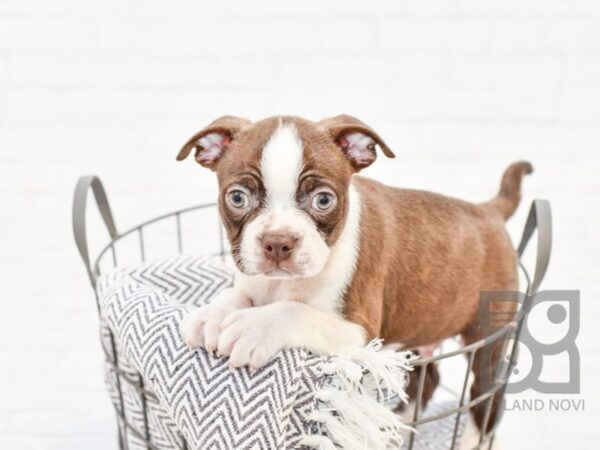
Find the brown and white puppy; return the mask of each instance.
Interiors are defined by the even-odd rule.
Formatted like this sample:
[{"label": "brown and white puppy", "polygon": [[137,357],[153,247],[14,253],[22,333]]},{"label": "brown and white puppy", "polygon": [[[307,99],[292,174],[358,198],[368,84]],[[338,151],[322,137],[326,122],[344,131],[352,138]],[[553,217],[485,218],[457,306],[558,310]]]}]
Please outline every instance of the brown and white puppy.
[{"label": "brown and white puppy", "polygon": [[[521,177],[532,170],[528,163],[515,163],[506,170],[498,196],[487,203],[473,204],[422,191],[393,188],[355,174],[375,161],[377,145],[387,157],[395,156],[378,134],[356,118],[343,115],[315,122],[295,117],[273,117],[254,123],[232,116],[221,117],[191,137],[176,157],[184,160],[194,148],[196,161],[217,173],[220,190],[219,207],[237,268],[233,287],[224,291],[211,304],[193,311],[182,324],[182,337],[190,348],[199,346],[230,358],[230,367],[261,367],[282,348],[298,346],[326,355],[346,346],[361,346],[374,336],[415,349],[461,333],[467,344],[482,338],[478,318],[479,294],[481,290],[517,289],[517,257],[503,224],[519,203]],[[478,395],[483,390],[476,361],[472,395]]]}]

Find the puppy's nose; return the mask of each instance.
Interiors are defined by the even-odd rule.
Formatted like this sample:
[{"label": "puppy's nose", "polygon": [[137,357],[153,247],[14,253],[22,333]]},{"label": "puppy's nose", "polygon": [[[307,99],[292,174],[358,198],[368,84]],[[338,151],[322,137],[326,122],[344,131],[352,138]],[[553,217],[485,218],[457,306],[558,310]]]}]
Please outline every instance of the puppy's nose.
[{"label": "puppy's nose", "polygon": [[294,248],[298,239],[292,236],[285,234],[264,234],[261,239],[264,254],[267,259],[277,262],[281,262],[290,258]]}]

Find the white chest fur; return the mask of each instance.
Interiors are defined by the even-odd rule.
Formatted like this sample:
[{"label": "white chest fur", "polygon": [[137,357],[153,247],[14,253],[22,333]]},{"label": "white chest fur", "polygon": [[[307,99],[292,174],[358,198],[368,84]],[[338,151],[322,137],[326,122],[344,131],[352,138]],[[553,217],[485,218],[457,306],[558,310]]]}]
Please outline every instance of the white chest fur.
[{"label": "white chest fur", "polygon": [[344,228],[336,243],[332,246],[329,258],[322,271],[314,277],[306,278],[274,279],[262,275],[248,276],[236,270],[234,285],[251,299],[254,305],[258,306],[280,301],[292,301],[301,302],[326,313],[340,315],[342,307],[343,297],[353,277],[359,252],[360,238],[360,198],[356,189],[351,183],[349,191],[349,209]]}]

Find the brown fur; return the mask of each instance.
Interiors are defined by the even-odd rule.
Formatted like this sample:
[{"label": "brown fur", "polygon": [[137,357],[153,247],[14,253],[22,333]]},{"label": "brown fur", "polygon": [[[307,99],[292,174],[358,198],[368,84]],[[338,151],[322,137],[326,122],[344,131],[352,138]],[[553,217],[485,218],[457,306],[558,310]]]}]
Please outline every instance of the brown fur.
[{"label": "brown fur", "polygon": [[[513,175],[531,171],[528,163],[518,163],[507,168],[499,197],[489,202],[477,205],[427,192],[394,188],[357,176],[355,182],[359,189],[362,204],[360,257],[355,275],[345,300],[345,317],[364,326],[370,337],[380,336],[389,342],[399,342],[408,348],[423,346],[460,334],[467,345],[484,337],[480,325],[479,310],[480,290],[518,290],[517,256],[504,226],[505,217],[515,209],[519,196],[509,189],[511,185],[518,189],[521,179]],[[473,366],[475,377],[471,390],[472,399],[479,396],[491,386],[491,377],[499,355],[499,348],[492,348],[494,358],[488,367],[482,367],[478,353]],[[429,365],[421,405],[426,405],[439,381],[436,367]],[[480,428],[484,420],[484,407],[474,409],[475,421]],[[418,371],[411,378],[408,393],[416,394]],[[493,425],[496,414],[496,404],[488,423]]]},{"label": "brown fur", "polygon": [[[377,336],[412,347],[426,345],[460,333],[477,318],[480,290],[517,289],[516,255],[504,226],[503,217],[488,205],[476,205],[428,192],[394,188],[360,177],[355,177],[355,183],[359,190],[362,203],[360,256],[356,272],[345,302],[345,315],[364,326],[371,336]],[[380,299],[367,305],[364,298],[374,296]]]},{"label": "brown fur", "polygon": [[[300,178],[297,200],[301,207],[305,195],[316,185],[326,185],[335,191],[339,204],[322,218],[308,211],[330,246],[336,241],[344,226],[348,207],[348,186],[353,178],[361,199],[360,252],[354,277],[345,295],[343,313],[345,318],[364,327],[369,337],[382,337],[388,342],[398,342],[409,348],[421,347],[461,333],[466,345],[483,338],[478,316],[480,290],[514,290],[518,289],[517,256],[504,225],[519,203],[521,176],[532,171],[530,163],[521,162],[511,165],[504,174],[499,195],[486,203],[474,204],[429,192],[395,188],[353,174],[366,165],[350,160],[339,142],[344,133],[359,131],[368,135],[379,145],[387,156],[394,156],[381,137],[363,123],[349,116],[339,116],[316,123],[294,117],[271,118],[252,124],[245,120],[228,116],[214,122],[193,136],[180,151],[177,159],[184,159],[196,145],[198,162],[216,171],[221,191],[219,202],[221,213],[235,256],[244,224],[257,214],[264,196],[259,167],[262,149],[281,120],[294,123],[303,142],[305,166]],[[224,197],[228,186],[234,183],[244,183],[256,193],[257,207],[245,217],[238,217],[226,206]],[[226,135],[227,148],[218,162],[207,163],[196,143],[200,137],[215,131]],[[483,369],[477,356],[474,363],[475,378],[471,396],[478,396],[488,388],[492,367]],[[424,402],[432,395],[439,378],[435,366],[429,366]],[[475,418],[478,425],[482,423],[482,412],[476,409]],[[367,159],[367,165],[376,159],[375,148],[372,153]]]}]

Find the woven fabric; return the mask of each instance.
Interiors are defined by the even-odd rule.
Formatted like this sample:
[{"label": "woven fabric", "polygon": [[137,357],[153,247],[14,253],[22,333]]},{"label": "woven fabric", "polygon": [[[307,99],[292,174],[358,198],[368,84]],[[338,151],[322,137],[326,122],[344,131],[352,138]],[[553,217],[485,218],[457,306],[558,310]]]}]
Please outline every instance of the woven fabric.
[{"label": "woven fabric", "polygon": [[[182,448],[181,433],[191,448],[293,448],[307,429],[306,410],[314,404],[313,393],[319,380],[314,370],[319,359],[300,349],[283,351],[264,368],[251,374],[247,369],[230,371],[225,359],[211,356],[202,350],[189,351],[179,337],[179,323],[190,307],[203,305],[232,282],[231,272],[215,259],[191,257],[175,257],[143,265],[135,270],[119,270],[100,278],[98,288],[103,324],[114,333],[118,354],[119,368],[139,383],[139,373],[143,374],[144,386],[156,395],[158,402],[150,402],[148,428],[145,423],[141,398],[137,388],[121,381],[127,417],[143,436],[148,430],[153,444],[160,448]],[[119,404],[114,371],[109,368],[107,375],[114,403]],[[131,435],[132,447],[139,446],[140,440]],[[109,332],[102,333],[108,338]]]},{"label": "woven fabric", "polygon": [[[113,404],[135,430],[124,433],[128,449],[146,449],[143,439],[148,439],[155,449],[199,448],[204,449],[268,449],[299,448],[302,437],[315,429],[315,424],[308,419],[318,402],[315,395],[325,379],[319,368],[328,360],[301,349],[283,350],[265,367],[251,374],[246,368],[229,371],[226,358],[213,357],[201,349],[192,352],[185,347],[179,335],[179,325],[183,317],[190,309],[207,303],[219,292],[232,284],[232,272],[218,260],[191,256],[179,256],[148,263],[136,268],[116,270],[99,278],[97,288],[101,309],[103,346],[110,360],[117,360],[118,370],[126,377],[117,377],[113,367],[106,363],[106,380]],[[442,449],[454,421],[429,426],[415,444],[416,449]],[[144,404],[140,389],[151,392]],[[117,354],[112,353],[113,344]]]}]

